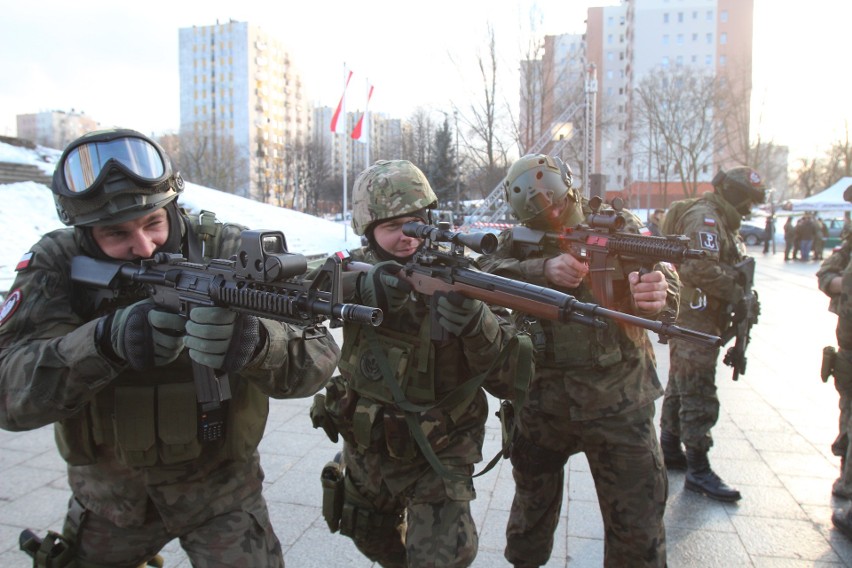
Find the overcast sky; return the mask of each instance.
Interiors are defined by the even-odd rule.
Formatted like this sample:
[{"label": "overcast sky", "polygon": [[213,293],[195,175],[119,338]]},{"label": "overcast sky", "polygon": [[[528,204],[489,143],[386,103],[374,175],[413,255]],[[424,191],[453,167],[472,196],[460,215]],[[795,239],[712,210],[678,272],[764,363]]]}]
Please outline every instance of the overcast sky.
[{"label": "overcast sky", "polygon": [[[542,34],[583,33],[587,5],[618,5],[618,1],[551,0],[504,2],[489,0],[433,0],[429,3],[388,0],[289,2],[207,0],[203,2],[150,0],[143,2],[37,0],[33,2],[5,2],[0,20],[0,134],[15,135],[15,115],[46,110],[81,110],[105,125],[115,124],[155,133],[177,129],[179,121],[178,28],[233,20],[253,22],[278,37],[292,53],[313,102],[335,107],[342,91],[344,64],[353,71],[348,109],[362,108],[368,82],[375,86],[370,109],[405,119],[418,107],[450,112],[453,102],[463,109],[480,98],[481,82],[475,60],[486,45],[488,24],[493,25],[502,67],[500,76],[508,99],[517,105],[517,66],[533,28]],[[845,133],[845,121],[852,121],[852,75],[848,67],[848,28],[852,19],[852,3],[848,0],[812,0],[807,3],[755,0],[753,117],[764,138],[791,146],[792,155],[818,155]],[[674,8],[679,0],[669,0]]]}]

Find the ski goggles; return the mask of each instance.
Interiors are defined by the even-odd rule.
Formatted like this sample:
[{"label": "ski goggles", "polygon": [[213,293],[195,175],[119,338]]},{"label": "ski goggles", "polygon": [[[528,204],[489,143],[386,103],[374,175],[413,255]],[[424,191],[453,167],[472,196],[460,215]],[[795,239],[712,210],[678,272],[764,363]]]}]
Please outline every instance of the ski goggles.
[{"label": "ski goggles", "polygon": [[158,184],[171,175],[171,167],[160,148],[145,139],[131,136],[124,136],[109,140],[85,141],[67,151],[60,166],[64,183],[61,192],[71,197],[83,195],[99,187],[110,172],[116,169],[143,187]]}]

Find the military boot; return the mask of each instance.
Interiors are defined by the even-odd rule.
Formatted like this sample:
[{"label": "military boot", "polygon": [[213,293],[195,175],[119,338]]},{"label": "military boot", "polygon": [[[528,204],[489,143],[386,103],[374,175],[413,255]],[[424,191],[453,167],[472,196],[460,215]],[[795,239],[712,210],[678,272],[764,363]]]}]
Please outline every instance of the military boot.
[{"label": "military boot", "polygon": [[687,470],[687,459],[682,447],[681,442],[679,437],[664,430],[661,433],[660,439],[665,465],[667,469],[678,470]]},{"label": "military boot", "polygon": [[694,450],[687,448],[686,454],[687,462],[687,470],[685,480],[685,488],[692,491],[703,494],[713,499],[725,502],[731,502],[738,501],[741,497],[740,492],[729,486],[711,469],[706,450]]},{"label": "military boot", "polygon": [[832,514],[831,519],[833,524],[847,539],[852,540],[852,514],[852,508],[847,508],[846,510],[836,509]]}]

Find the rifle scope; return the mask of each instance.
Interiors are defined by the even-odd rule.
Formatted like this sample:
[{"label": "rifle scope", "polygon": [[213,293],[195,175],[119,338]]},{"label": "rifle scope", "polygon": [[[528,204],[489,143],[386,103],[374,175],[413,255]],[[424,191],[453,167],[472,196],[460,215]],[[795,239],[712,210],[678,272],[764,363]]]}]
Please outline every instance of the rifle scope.
[{"label": "rifle scope", "polygon": [[450,231],[448,222],[440,222],[437,227],[416,222],[408,222],[403,225],[402,230],[405,235],[414,238],[428,239],[434,242],[445,242],[467,247],[480,254],[490,254],[496,250],[498,242],[496,236],[490,233],[463,233]]}]

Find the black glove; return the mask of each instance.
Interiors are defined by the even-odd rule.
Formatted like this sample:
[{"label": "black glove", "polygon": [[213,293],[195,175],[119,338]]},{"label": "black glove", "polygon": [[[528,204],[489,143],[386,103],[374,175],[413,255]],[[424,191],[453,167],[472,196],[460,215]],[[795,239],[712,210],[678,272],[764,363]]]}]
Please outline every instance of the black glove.
[{"label": "black glove", "polygon": [[446,294],[441,294],[437,301],[438,323],[448,331],[458,337],[468,337],[473,336],[480,332],[484,315],[485,305],[482,301],[466,297],[456,292],[450,292]]},{"label": "black glove", "polygon": [[158,310],[151,300],[147,299],[117,310],[105,319],[99,342],[105,352],[125,361],[134,369],[141,370],[169,364],[176,359],[184,348],[184,318],[180,315]]},{"label": "black glove", "polygon": [[245,368],[261,349],[265,340],[261,335],[262,325],[257,317],[234,312],[226,308],[214,307],[195,307],[190,312],[190,321],[186,322],[186,334],[185,344],[193,360],[208,367],[228,372],[237,372]]},{"label": "black glove", "polygon": [[403,267],[395,261],[385,261],[372,266],[368,272],[359,279],[359,290],[363,304],[379,308],[386,312],[395,312],[400,310],[409,299],[411,288],[409,284],[394,274]]}]

